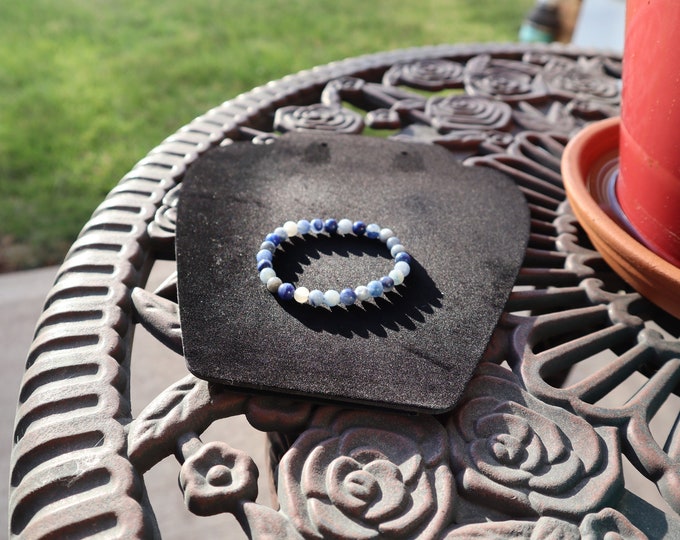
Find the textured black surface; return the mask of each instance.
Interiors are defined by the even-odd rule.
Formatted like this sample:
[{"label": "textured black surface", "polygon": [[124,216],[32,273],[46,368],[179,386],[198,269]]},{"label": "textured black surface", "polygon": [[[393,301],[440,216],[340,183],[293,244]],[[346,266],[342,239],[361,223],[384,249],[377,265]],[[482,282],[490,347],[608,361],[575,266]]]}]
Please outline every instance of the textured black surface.
[{"label": "textured black surface", "polygon": [[[290,134],[267,146],[239,143],[211,151],[188,171],[182,188],[177,227],[177,254],[180,310],[185,356],[190,370],[199,377],[243,388],[403,409],[436,412],[452,409],[483,354],[523,260],[529,229],[528,209],[521,194],[510,180],[492,169],[463,167],[443,149],[354,136]],[[265,235],[288,220],[316,217],[358,220],[393,228],[415,260],[405,284],[378,301],[332,310],[279,301],[260,283],[254,258]],[[289,241],[275,255],[275,268],[282,279],[321,290],[361,284],[385,274],[393,265],[385,247],[375,240],[323,236]]]}]

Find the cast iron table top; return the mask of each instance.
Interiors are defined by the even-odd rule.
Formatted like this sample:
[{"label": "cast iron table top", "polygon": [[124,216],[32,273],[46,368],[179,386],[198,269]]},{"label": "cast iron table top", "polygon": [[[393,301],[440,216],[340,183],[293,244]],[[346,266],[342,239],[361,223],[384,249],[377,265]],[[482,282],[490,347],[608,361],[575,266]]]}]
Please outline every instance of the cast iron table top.
[{"label": "cast iron table top", "polygon": [[[659,427],[654,418],[669,407],[677,415],[680,374],[680,323],[636,294],[609,269],[581,231],[566,202],[558,164],[566,142],[586,123],[619,114],[621,59],[594,51],[566,47],[487,44],[422,48],[363,56],[306,71],[254,89],[207,112],[159,144],[126,175],[97,209],[68,254],[47,300],[27,360],[16,419],[10,481],[10,535],[29,539],[84,536],[152,538],[160,535],[145,491],[143,473],[171,454],[177,456],[180,485],[188,509],[199,515],[232,512],[249,536],[284,538],[546,538],[603,538],[608,531],[627,538],[680,536],[680,430],[677,423]],[[495,168],[509,175],[524,193],[531,215],[530,239],[520,273],[483,359],[454,411],[440,415],[407,415],[239,393],[188,375],[164,391],[135,418],[130,409],[130,360],[134,327],[140,323],[170,350],[182,351],[175,273],[154,292],[144,288],[155,260],[173,260],[176,207],[185,172],[211,148],[237,141],[268,144],[287,131],[388,135],[400,141],[442,145],[466,166]],[[269,432],[279,508],[255,503],[257,471],[250,456],[222,442],[203,443],[198,436],[213,422],[242,413],[256,429]],[[622,473],[622,456],[659,490],[664,508],[657,508],[634,495]]]}]

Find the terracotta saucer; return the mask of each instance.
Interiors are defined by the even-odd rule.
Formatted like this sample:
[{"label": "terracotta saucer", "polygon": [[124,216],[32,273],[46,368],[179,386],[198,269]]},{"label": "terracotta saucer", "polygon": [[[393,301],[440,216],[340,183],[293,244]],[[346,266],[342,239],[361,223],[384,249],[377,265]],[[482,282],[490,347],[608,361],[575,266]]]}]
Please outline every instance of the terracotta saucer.
[{"label": "terracotta saucer", "polygon": [[619,212],[612,188],[618,168],[619,118],[611,118],[590,125],[576,135],[568,144],[564,152],[561,164],[562,175],[569,202],[575,214],[594,246],[610,266],[626,281],[645,297],[674,316],[680,318],[680,269],[660,257],[639,241],[625,222],[625,217]]}]

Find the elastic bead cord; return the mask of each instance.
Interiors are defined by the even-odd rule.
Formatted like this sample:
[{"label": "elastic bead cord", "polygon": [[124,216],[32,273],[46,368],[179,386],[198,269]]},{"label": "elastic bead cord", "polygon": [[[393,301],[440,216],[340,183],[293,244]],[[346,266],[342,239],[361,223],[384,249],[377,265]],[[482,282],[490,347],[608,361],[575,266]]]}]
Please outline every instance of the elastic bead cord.
[{"label": "elastic bead cord", "polygon": [[[352,221],[345,218],[340,220],[315,218],[311,220],[288,221],[266,236],[256,255],[257,269],[260,279],[269,292],[277,295],[281,300],[288,301],[292,300],[315,307],[325,307],[348,306],[382,296],[403,283],[405,278],[410,272],[411,257],[406,251],[400,240],[391,229],[381,227],[374,223],[366,225],[363,221]],[[318,290],[310,290],[303,286],[296,287],[290,283],[282,282],[273,268],[273,258],[279,246],[294,236],[317,235],[324,232],[330,235],[366,237],[377,240],[385,244],[394,260],[394,268],[386,275],[362,285],[344,288],[339,291],[334,289],[324,291]]]}]

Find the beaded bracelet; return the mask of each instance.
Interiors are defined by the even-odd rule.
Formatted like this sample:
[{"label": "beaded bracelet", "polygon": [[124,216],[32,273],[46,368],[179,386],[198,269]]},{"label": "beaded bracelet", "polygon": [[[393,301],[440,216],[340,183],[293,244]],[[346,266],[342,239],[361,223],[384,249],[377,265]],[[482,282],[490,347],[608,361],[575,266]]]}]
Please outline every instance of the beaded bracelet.
[{"label": "beaded bracelet", "polygon": [[[294,300],[302,304],[306,303],[314,307],[325,306],[330,308],[340,305],[349,306],[357,302],[379,297],[402,283],[410,271],[411,258],[398,238],[391,229],[381,227],[376,224],[367,225],[361,221],[326,219],[317,218],[312,220],[288,221],[266,236],[256,256],[259,278],[269,291],[285,301]],[[340,291],[331,289],[324,292],[317,290],[310,291],[305,287],[296,287],[290,283],[284,283],[276,274],[273,268],[273,257],[278,246],[291,237],[298,235],[303,236],[309,234],[317,235],[323,232],[331,234],[363,236],[383,242],[389,250],[395,262],[393,270],[379,279],[370,281],[367,285],[361,285],[354,288],[345,288]]]}]

